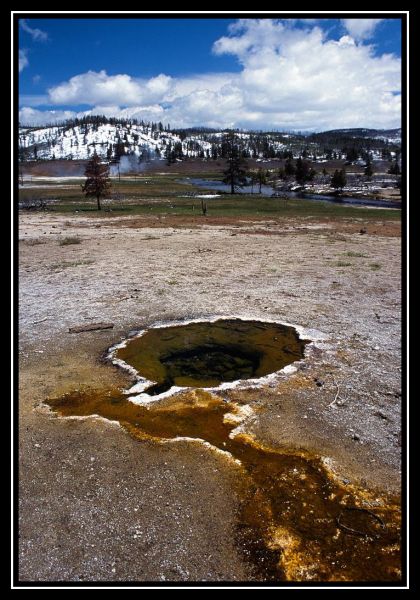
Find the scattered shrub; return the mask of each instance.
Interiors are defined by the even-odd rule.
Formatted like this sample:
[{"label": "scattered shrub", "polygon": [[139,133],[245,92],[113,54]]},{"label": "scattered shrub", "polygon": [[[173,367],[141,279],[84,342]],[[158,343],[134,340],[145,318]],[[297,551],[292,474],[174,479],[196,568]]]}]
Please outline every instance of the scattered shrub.
[{"label": "scattered shrub", "polygon": [[77,237],[65,237],[59,241],[59,245],[62,246],[77,244],[79,244],[81,243],[81,239]]}]

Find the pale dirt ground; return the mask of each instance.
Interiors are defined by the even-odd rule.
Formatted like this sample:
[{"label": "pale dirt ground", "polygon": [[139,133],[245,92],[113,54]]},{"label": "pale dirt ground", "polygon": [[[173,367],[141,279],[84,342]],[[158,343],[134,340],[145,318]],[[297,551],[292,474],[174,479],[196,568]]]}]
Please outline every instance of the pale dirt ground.
[{"label": "pale dirt ground", "polygon": [[[99,419],[73,420],[60,419],[39,406],[44,398],[85,386],[129,385],[128,376],[99,360],[102,353],[129,333],[158,321],[228,315],[257,319],[269,318],[318,330],[326,337],[321,348],[309,347],[298,372],[261,389],[235,390],[226,395],[259,411],[244,427],[263,443],[278,447],[304,448],[331,459],[341,478],[384,491],[398,491],[400,479],[400,329],[400,241],[398,225],[369,224],[365,235],[358,232],[364,226],[362,210],[359,222],[348,225],[307,221],[219,223],[207,219],[202,227],[169,227],[148,219],[88,218],[74,215],[21,214],[19,230],[20,370],[20,581],[252,581],[253,574],[234,546],[234,526],[240,480],[223,458],[202,447],[184,442],[160,445],[133,440],[119,426]],[[113,330],[68,334],[68,327],[96,321],[112,321]],[[81,244],[58,246],[60,237],[79,236]],[[329,407],[337,392],[336,381],[343,403]],[[319,388],[313,378],[324,381]],[[347,256],[348,251],[364,256]]]}]

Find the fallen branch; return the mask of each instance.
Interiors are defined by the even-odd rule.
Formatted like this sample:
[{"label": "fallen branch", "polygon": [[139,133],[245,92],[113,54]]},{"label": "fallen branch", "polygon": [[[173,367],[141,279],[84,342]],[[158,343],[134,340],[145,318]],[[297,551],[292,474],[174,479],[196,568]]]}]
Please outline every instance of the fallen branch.
[{"label": "fallen branch", "polygon": [[48,320],[49,317],[46,317],[43,319],[31,322],[31,324],[37,324],[42,322],[46,322],[44,321]]},{"label": "fallen branch", "polygon": [[337,392],[334,399],[329,405],[329,407],[330,407],[334,406],[339,396],[339,394],[340,386],[334,381],[334,382],[337,387]]},{"label": "fallen branch", "polygon": [[[348,393],[344,399],[340,395],[340,385],[338,384],[333,375],[333,381],[337,389],[337,391],[334,400],[327,406],[332,407],[336,405],[340,406],[346,402],[347,401]],[[341,401],[341,404],[337,403],[337,399]]]},{"label": "fallen branch", "polygon": [[95,323],[77,326],[69,328],[69,333],[78,333],[88,331],[101,330],[106,329],[110,329],[114,327],[114,323],[108,323],[98,322],[100,323]]}]

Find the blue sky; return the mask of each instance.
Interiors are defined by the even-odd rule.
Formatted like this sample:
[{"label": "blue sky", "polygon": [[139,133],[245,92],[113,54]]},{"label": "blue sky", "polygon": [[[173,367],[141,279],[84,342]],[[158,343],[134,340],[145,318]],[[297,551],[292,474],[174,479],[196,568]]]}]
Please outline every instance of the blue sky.
[{"label": "blue sky", "polygon": [[342,126],[390,127],[399,126],[401,31],[400,19],[244,19],[127,18],[87,19],[28,18],[19,21],[19,84],[21,119],[35,123],[47,122],[85,112],[110,114],[170,122],[173,127],[199,125],[314,130]]}]

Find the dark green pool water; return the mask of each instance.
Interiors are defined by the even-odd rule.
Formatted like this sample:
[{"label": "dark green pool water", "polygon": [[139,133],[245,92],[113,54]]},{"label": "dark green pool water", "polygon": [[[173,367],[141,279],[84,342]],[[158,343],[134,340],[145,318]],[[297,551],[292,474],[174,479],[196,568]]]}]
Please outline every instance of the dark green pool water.
[{"label": "dark green pool water", "polygon": [[221,383],[261,377],[279,370],[289,364],[303,358],[306,341],[300,339],[298,333],[293,327],[280,324],[256,321],[246,321],[239,319],[221,319],[214,322],[204,322],[151,329],[144,334],[129,341],[125,347],[118,350],[116,356],[135,368],[141,376],[156,383],[147,390],[150,395],[160,394],[174,385],[182,387],[215,387]]}]

